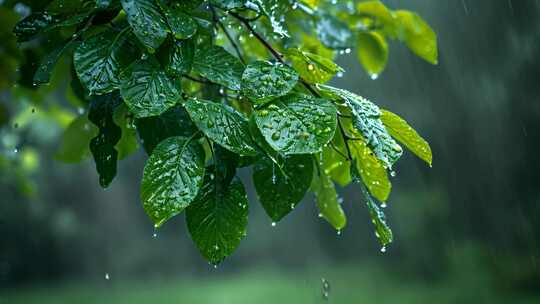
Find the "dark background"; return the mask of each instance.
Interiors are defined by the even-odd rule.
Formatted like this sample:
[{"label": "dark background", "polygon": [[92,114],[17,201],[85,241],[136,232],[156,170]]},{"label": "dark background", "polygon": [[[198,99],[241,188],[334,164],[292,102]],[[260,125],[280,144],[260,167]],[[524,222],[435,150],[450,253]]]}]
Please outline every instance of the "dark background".
[{"label": "dark background", "polygon": [[[385,254],[381,253],[358,189],[353,186],[341,190],[349,224],[339,237],[317,214],[312,197],[308,196],[295,211],[274,228],[256,201],[249,170],[242,173],[251,201],[248,235],[235,253],[215,270],[205,262],[190,239],[182,215],[171,221],[153,237],[153,227],[141,208],[138,188],[146,155],[134,154],[120,164],[119,175],[110,188],[104,191],[99,187],[93,164],[67,165],[51,160],[57,140],[40,148],[40,169],[35,173],[38,195],[28,199],[7,183],[0,184],[0,303],[32,303],[32,299],[53,299],[57,303],[97,294],[103,297],[95,302],[110,300],[112,283],[117,303],[123,300],[119,294],[151,289],[149,300],[179,303],[244,303],[237,294],[246,296],[245,303],[263,302],[273,297],[284,303],[310,303],[320,301],[320,278],[331,277],[332,289],[329,301],[336,297],[336,303],[390,302],[497,303],[535,302],[540,299],[539,232],[540,201],[538,151],[540,147],[540,60],[540,1],[532,0],[417,0],[384,2],[390,7],[416,11],[430,23],[438,35],[440,55],[439,66],[432,66],[414,56],[400,43],[392,43],[388,68],[376,81],[371,80],[359,65],[353,52],[337,59],[347,72],[334,82],[337,86],[349,89],[403,116],[430,142],[434,156],[433,168],[429,168],[409,153],[397,164],[398,175],[393,179],[394,189],[386,211],[396,239]],[[182,300],[194,292],[193,300]]]}]

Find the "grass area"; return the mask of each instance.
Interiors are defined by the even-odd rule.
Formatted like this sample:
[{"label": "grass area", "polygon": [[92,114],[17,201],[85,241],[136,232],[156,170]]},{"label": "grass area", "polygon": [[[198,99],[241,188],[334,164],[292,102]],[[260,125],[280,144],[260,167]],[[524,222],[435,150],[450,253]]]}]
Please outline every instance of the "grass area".
[{"label": "grass area", "polygon": [[[49,286],[31,287],[1,292],[0,297],[0,304],[59,304],[66,303],[89,304],[97,303],[134,304],[144,303],[233,304],[344,303],[375,303],[379,304],[394,303],[406,304],[437,303],[488,303],[492,304],[503,303],[539,303],[540,299],[500,293],[481,277],[477,276],[467,276],[437,283],[413,281],[395,277],[389,273],[366,267],[353,266],[325,271],[311,270],[304,273],[285,273],[267,269],[232,275],[219,274],[194,278],[182,278],[170,280],[127,281],[113,278],[99,282],[74,282]],[[332,284],[328,301],[323,301],[322,292],[321,273],[326,273],[325,278]]]}]

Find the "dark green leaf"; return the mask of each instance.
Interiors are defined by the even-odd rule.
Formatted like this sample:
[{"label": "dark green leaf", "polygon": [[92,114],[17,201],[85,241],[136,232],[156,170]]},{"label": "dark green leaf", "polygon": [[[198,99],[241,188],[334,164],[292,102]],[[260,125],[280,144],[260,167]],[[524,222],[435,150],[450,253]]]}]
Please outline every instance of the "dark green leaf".
[{"label": "dark green leaf", "polygon": [[135,124],[143,145],[147,153],[151,154],[154,149],[159,143],[167,138],[177,136],[190,137],[198,130],[192,122],[186,110],[181,106],[175,106],[158,116],[154,116],[138,119],[136,120]]},{"label": "dark green leaf", "polygon": [[181,90],[179,82],[169,78],[155,59],[150,58],[146,60],[137,60],[126,70],[121,75],[120,90],[123,98],[133,114],[138,118],[158,115],[164,112],[181,100]]},{"label": "dark green leaf", "polygon": [[189,74],[192,68],[194,58],[195,48],[193,40],[189,39],[175,42],[174,46],[170,48],[169,53],[169,59],[167,67],[167,72],[175,76],[181,76],[184,74]]},{"label": "dark green leaf", "polygon": [[122,6],[127,16],[128,21],[137,37],[150,53],[152,53],[163,43],[167,36],[168,25],[159,10],[159,7],[155,4],[154,0],[121,0]]},{"label": "dark green leaf", "polygon": [[38,12],[30,15],[18,22],[13,31],[17,37],[19,42],[27,41],[31,39],[45,29],[61,21],[60,17],[53,16],[46,12]]},{"label": "dark green leaf", "polygon": [[94,157],[96,168],[99,174],[99,180],[100,184],[103,188],[107,188],[115,177],[117,172],[117,167],[118,151],[114,148],[121,138],[121,128],[115,124],[113,117],[115,109],[122,102],[117,92],[106,95],[98,96],[93,98],[90,104],[88,117],[90,121],[99,128],[99,134],[90,141],[90,149]]},{"label": "dark green leaf", "polygon": [[191,37],[196,33],[198,25],[196,21],[191,17],[185,13],[181,7],[176,6],[172,8],[168,7],[164,7],[164,14],[166,18],[168,24],[172,31],[172,32],[176,39],[186,39]]},{"label": "dark green leaf", "polygon": [[250,135],[247,120],[239,113],[231,107],[221,104],[208,101],[203,101],[192,99],[184,104],[192,120],[203,133],[211,139],[222,146],[235,153],[242,155],[256,155],[256,149]]},{"label": "dark green leaf", "polygon": [[111,92],[119,87],[119,75],[122,67],[125,67],[135,60],[137,53],[134,47],[129,41],[128,36],[125,31],[119,32],[110,30],[93,36],[85,40],[77,49],[74,54],[74,59],[73,63],[78,76],[82,83],[91,94],[99,95]]},{"label": "dark green leaf", "polygon": [[215,265],[222,261],[233,252],[239,246],[240,242],[246,235],[248,216],[248,201],[244,187],[240,179],[234,178],[230,184],[223,184],[214,174],[209,172],[206,175],[204,183],[196,199],[186,210],[186,220],[189,231],[201,254],[211,263]]},{"label": "dark green leaf", "polygon": [[242,77],[242,88],[243,94],[257,104],[263,104],[272,99],[283,96],[292,90],[298,81],[299,76],[293,69],[286,65],[279,63],[275,63],[259,61],[247,65]]},{"label": "dark green leaf", "polygon": [[291,5],[288,1],[278,0],[253,0],[253,2],[257,4],[260,10],[269,20],[272,27],[273,33],[274,33],[282,37],[289,37],[285,24],[285,19],[284,17]]},{"label": "dark green leaf", "polygon": [[46,56],[40,64],[34,75],[33,81],[34,85],[45,84],[50,82],[51,75],[58,61],[66,51],[70,50],[78,44],[78,42],[73,40],[69,40],[64,45],[64,43],[55,49],[50,53]]},{"label": "dark green leaf", "polygon": [[280,220],[294,209],[296,205],[300,202],[309,188],[313,177],[313,165],[312,158],[308,155],[294,155],[287,157],[284,161],[284,165],[281,169],[274,163],[269,160],[265,160],[260,162],[254,166],[253,178],[258,197],[266,212],[275,223]]},{"label": "dark green leaf", "polygon": [[141,197],[145,211],[155,224],[158,227],[171,218],[183,211],[195,198],[202,184],[205,169],[204,166],[204,152],[201,146],[190,138],[182,137],[170,137],[161,142],[155,149],[145,165],[141,188]]},{"label": "dark green leaf", "polygon": [[266,140],[274,150],[287,154],[307,154],[320,152],[325,145],[333,138],[337,123],[336,118],[336,109],[331,102],[324,99],[316,98],[307,95],[299,94],[290,94],[274,101],[255,111],[255,118],[258,126]]},{"label": "dark green leaf", "polygon": [[217,6],[225,9],[229,9],[238,8],[244,6],[246,0],[210,0],[210,3]]},{"label": "dark green leaf", "polygon": [[243,64],[235,57],[219,46],[198,48],[195,54],[193,65],[193,70],[209,80],[227,87],[233,90],[240,90],[241,86],[241,80],[244,69]]},{"label": "dark green leaf", "polygon": [[367,142],[369,148],[374,152],[378,159],[382,161],[385,167],[390,168],[401,157],[403,150],[388,133],[381,120],[381,112],[378,106],[364,98],[348,91],[320,84],[319,88],[324,93],[343,102],[350,110],[352,115],[353,125],[356,130],[360,132]]}]

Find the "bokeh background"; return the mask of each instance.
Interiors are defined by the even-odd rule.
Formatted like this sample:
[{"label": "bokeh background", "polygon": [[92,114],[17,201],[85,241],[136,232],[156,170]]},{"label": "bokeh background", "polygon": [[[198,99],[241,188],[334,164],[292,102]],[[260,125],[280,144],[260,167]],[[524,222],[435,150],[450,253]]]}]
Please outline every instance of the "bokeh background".
[{"label": "bokeh background", "polygon": [[[249,171],[241,171],[251,199],[248,235],[236,252],[216,269],[204,262],[190,239],[182,215],[171,221],[154,236],[153,228],[140,205],[138,188],[146,155],[137,153],[120,163],[119,175],[110,188],[101,190],[91,161],[71,166],[53,160],[53,154],[59,144],[59,131],[45,123],[28,124],[17,131],[5,131],[10,125],[3,125],[3,143],[8,133],[25,139],[16,148],[19,154],[32,147],[39,147],[39,170],[35,170],[25,195],[7,178],[0,178],[0,303],[325,303],[540,303],[540,166],[538,162],[540,133],[540,1],[536,0],[387,0],[388,7],[415,10],[428,21],[438,34],[440,51],[439,66],[431,66],[411,54],[403,45],[392,43],[388,69],[376,80],[371,80],[358,63],[354,53],[340,56],[337,62],[348,71],[333,82],[338,86],[354,91],[405,117],[431,144],[434,155],[434,168],[428,168],[409,153],[398,163],[393,192],[386,211],[396,239],[385,253],[381,253],[358,189],[353,186],[340,190],[349,219],[348,227],[339,235],[318,217],[312,197],[308,195],[295,211],[274,227],[256,202]],[[17,97],[5,91],[0,94],[0,102],[9,106]],[[19,173],[1,166],[0,176],[13,176]],[[328,300],[322,296],[324,280],[330,285]]]}]

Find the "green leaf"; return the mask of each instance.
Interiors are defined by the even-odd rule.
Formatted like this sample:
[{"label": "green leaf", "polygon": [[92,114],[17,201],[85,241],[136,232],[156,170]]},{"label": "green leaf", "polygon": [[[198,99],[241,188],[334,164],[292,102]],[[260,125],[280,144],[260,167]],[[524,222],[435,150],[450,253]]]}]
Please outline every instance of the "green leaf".
[{"label": "green leaf", "polygon": [[247,120],[239,113],[232,108],[225,105],[208,101],[202,101],[194,99],[189,99],[184,105],[192,120],[203,133],[208,137],[225,148],[235,153],[242,155],[257,155],[256,150],[250,136]]},{"label": "green leaf", "polygon": [[285,158],[283,168],[279,167],[268,159],[261,161],[254,166],[253,175],[254,184],[260,201],[269,217],[275,222],[279,221],[285,216],[290,213],[303,198],[306,192],[309,188],[313,177],[313,165],[312,158],[308,155],[294,155]]},{"label": "green leaf", "polygon": [[363,186],[361,186],[362,193],[364,196],[372,222],[375,228],[375,234],[377,238],[383,247],[381,249],[382,252],[386,251],[386,247],[393,241],[393,235],[392,231],[388,225],[386,221],[386,217],[384,213],[378,205],[374,202],[366,188]]},{"label": "green leaf", "polygon": [[171,218],[183,211],[186,207],[190,205],[195,198],[202,184],[205,170],[204,165],[204,152],[201,146],[190,138],[177,136],[168,138],[161,142],[155,149],[145,165],[141,188],[141,197],[145,211],[155,224],[158,227]]},{"label": "green leaf", "polygon": [[318,37],[323,44],[327,47],[333,49],[345,49],[351,47],[352,41],[353,36],[351,31],[346,23],[341,21],[337,18],[333,16],[328,14],[324,14],[317,23],[316,31]]},{"label": "green leaf", "polygon": [[396,19],[392,11],[387,8],[381,1],[378,0],[374,1],[369,1],[361,2],[357,4],[357,11],[360,16],[369,16],[373,18],[374,24],[371,25],[374,27],[382,27],[382,31],[387,34],[393,37],[397,34],[395,34],[397,23]]},{"label": "green leaf", "polygon": [[79,163],[86,159],[90,156],[89,144],[91,139],[95,137],[98,133],[98,129],[89,121],[86,115],[81,115],[71,122],[62,135],[62,139],[59,147],[54,156],[55,159],[65,163]]},{"label": "green leaf", "polygon": [[113,117],[115,109],[122,103],[118,93],[111,93],[111,94],[94,97],[90,104],[88,117],[91,122],[99,128],[99,134],[91,140],[90,147],[99,175],[99,179],[100,185],[104,188],[108,187],[116,175],[117,171],[117,167],[118,151],[114,148],[121,138],[121,128],[115,124]]},{"label": "green leaf", "polygon": [[289,37],[285,24],[285,18],[282,18],[285,16],[291,5],[288,1],[278,0],[252,0],[258,6],[261,13],[265,15],[269,19],[273,32],[281,37]]},{"label": "green leaf", "polygon": [[122,68],[127,66],[135,60],[137,53],[134,47],[129,41],[128,37],[124,31],[120,32],[110,30],[93,36],[85,40],[77,49],[74,54],[74,59],[73,63],[78,76],[81,82],[90,93],[99,95],[111,92],[119,87],[119,75]]},{"label": "green leaf", "polygon": [[322,168],[325,174],[330,176],[336,182],[343,187],[347,186],[351,182],[350,167],[350,162],[347,158],[347,152],[343,138],[337,131],[330,145],[324,148],[322,154]]},{"label": "green leaf", "polygon": [[210,3],[217,6],[225,9],[229,9],[238,8],[244,6],[246,0],[210,0]]},{"label": "green leaf", "polygon": [[235,57],[219,46],[212,46],[208,47],[198,48],[195,54],[193,65],[193,70],[209,80],[213,82],[227,87],[233,90],[240,90],[241,86],[241,80],[244,69],[244,65]]},{"label": "green leaf", "polygon": [[337,123],[336,117],[337,113],[335,108],[332,103],[324,99],[311,97],[311,96],[300,94],[291,94],[273,101],[254,112],[256,122],[259,129],[266,140],[274,150],[287,154],[308,154],[320,152],[324,146],[330,142],[334,135]]},{"label": "green leaf", "polygon": [[172,7],[165,7],[163,10],[168,24],[171,30],[176,39],[186,39],[192,37],[196,33],[198,25],[196,21],[191,17],[185,13],[183,11],[182,7],[176,5]]},{"label": "green leaf", "polygon": [[435,65],[438,64],[438,53],[437,38],[436,34],[428,24],[418,15],[412,12],[403,10],[395,11],[395,15],[399,22],[398,35],[399,38],[404,41],[411,51],[428,62]]},{"label": "green leaf", "polygon": [[164,112],[181,100],[181,89],[179,83],[174,80],[169,78],[156,60],[151,57],[145,60],[142,59],[135,62],[121,74],[120,90],[123,98],[133,114],[138,118],[158,115]]},{"label": "green leaf", "polygon": [[192,238],[203,256],[211,263],[215,265],[221,262],[235,250],[239,245],[241,240],[246,236],[248,217],[248,201],[244,187],[240,179],[236,177],[228,184],[223,183],[212,173],[208,173],[199,194],[195,200],[186,210],[186,219],[188,228]]},{"label": "green leaf", "polygon": [[315,175],[313,191],[314,191],[316,198],[316,203],[321,216],[333,226],[338,231],[345,227],[347,221],[346,216],[339,202],[337,193],[334,184],[329,176],[321,172],[319,176]]},{"label": "green leaf", "polygon": [[298,49],[291,48],[286,50],[285,54],[287,58],[291,60],[293,68],[298,72],[303,79],[310,83],[326,83],[331,79],[339,72],[345,71],[331,60],[321,56],[298,50]]},{"label": "green leaf", "polygon": [[30,40],[40,33],[50,31],[58,28],[65,27],[75,26],[81,23],[87,19],[90,13],[88,12],[67,17],[65,17],[58,15],[53,15],[48,12],[36,12],[26,17],[17,23],[13,31],[13,32],[17,37],[18,42],[25,42]]},{"label": "green leaf", "polygon": [[171,108],[159,116],[154,116],[138,119],[135,121],[136,127],[145,150],[149,154],[151,154],[155,147],[162,141],[168,138],[177,136],[190,137],[197,132],[197,128],[193,123],[184,107],[178,105]]},{"label": "green leaf", "polygon": [[356,134],[361,140],[348,141],[352,155],[355,160],[356,170],[359,174],[363,182],[366,186],[371,194],[378,200],[382,202],[386,202],[391,192],[392,185],[388,177],[387,171],[367,145],[365,141],[360,134]]},{"label": "green leaf", "polygon": [[195,50],[195,46],[192,39],[188,39],[175,42],[174,46],[169,49],[169,60],[168,64],[166,68],[167,72],[175,76],[181,76],[185,74],[189,74],[192,68],[194,57]]},{"label": "green leaf", "polygon": [[431,166],[432,164],[432,152],[428,142],[421,137],[405,120],[390,111],[382,110],[381,120],[391,136],[393,137],[408,148],[412,152]]},{"label": "green leaf", "polygon": [[367,142],[369,147],[375,154],[378,159],[382,161],[384,166],[390,169],[395,162],[400,158],[403,152],[402,148],[397,144],[387,131],[380,118],[381,112],[378,106],[364,98],[348,91],[324,85],[317,86],[324,94],[340,100],[351,110],[353,125],[356,130],[361,133],[364,138]]},{"label": "green leaf", "polygon": [[150,53],[154,53],[157,48],[163,43],[167,36],[168,25],[159,10],[159,7],[155,4],[154,0],[121,0],[122,6],[127,16],[128,21],[137,37]]},{"label": "green leaf", "polygon": [[55,66],[64,53],[69,50],[76,46],[79,42],[72,40],[68,40],[67,42],[63,43],[52,51],[52,52],[45,56],[35,73],[33,79],[33,84],[35,85],[46,84],[50,82],[50,79]]},{"label": "green leaf", "polygon": [[276,63],[257,61],[248,65],[245,70],[242,77],[242,91],[244,95],[259,105],[263,104],[275,98],[283,96],[290,92],[294,87],[298,81],[299,76],[298,73],[288,66],[281,63]]},{"label": "green leaf", "polygon": [[381,72],[385,69],[388,59],[388,45],[384,36],[376,32],[360,32],[357,39],[358,43],[358,57],[360,62],[366,71],[370,75],[372,79],[376,79]]},{"label": "green leaf", "polygon": [[113,122],[121,128],[121,137],[119,141],[115,146],[115,148],[118,152],[118,159],[122,160],[134,153],[138,150],[139,146],[136,129],[133,123],[133,119],[132,115],[126,105],[123,103],[115,109],[113,117]]}]

